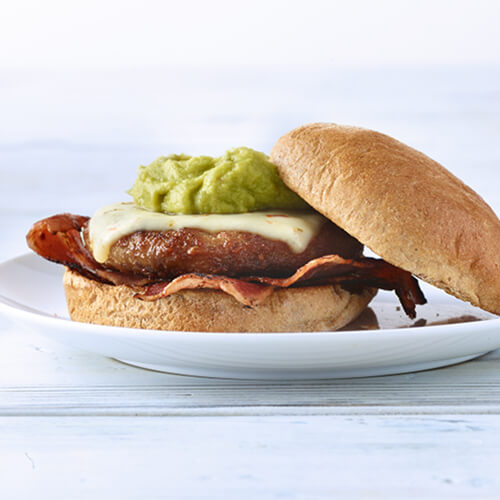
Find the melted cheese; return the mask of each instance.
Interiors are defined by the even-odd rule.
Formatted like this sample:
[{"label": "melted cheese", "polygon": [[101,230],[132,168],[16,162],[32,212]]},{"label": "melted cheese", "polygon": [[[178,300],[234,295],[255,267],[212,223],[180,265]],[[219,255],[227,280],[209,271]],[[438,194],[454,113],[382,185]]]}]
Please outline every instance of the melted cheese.
[{"label": "melted cheese", "polygon": [[235,214],[173,215],[147,211],[131,203],[116,203],[99,209],[89,221],[89,236],[94,257],[100,264],[107,260],[112,245],[121,238],[136,231],[159,231],[176,230],[184,228],[195,228],[209,232],[232,231],[242,231],[257,234],[269,239],[278,240],[287,243],[291,250],[297,253],[304,251],[313,237],[317,234],[325,219],[320,214],[282,211],[255,212]]}]

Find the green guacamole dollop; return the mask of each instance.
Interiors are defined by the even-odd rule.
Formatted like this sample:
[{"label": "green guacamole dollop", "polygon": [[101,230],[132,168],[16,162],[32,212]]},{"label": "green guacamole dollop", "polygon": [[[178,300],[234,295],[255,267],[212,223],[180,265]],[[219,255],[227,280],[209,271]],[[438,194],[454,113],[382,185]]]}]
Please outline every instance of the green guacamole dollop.
[{"label": "green guacamole dollop", "polygon": [[238,213],[270,209],[305,209],[309,207],[299,196],[287,188],[279,176],[275,165],[271,163],[266,154],[244,147],[230,149],[220,157],[177,155],[161,156],[149,165],[139,167],[137,180],[128,192],[138,206],[156,212],[185,214]]}]

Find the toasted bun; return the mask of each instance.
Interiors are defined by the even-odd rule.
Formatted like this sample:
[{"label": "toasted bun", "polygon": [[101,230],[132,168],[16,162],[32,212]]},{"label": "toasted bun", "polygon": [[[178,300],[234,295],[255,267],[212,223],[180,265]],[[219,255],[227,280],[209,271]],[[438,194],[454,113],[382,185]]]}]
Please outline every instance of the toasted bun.
[{"label": "toasted bun", "polygon": [[360,294],[352,294],[344,290],[339,286],[324,286],[278,289],[258,306],[251,308],[245,307],[225,292],[210,290],[186,290],[153,302],[145,302],[133,297],[134,291],[125,285],[113,286],[100,283],[86,278],[74,271],[66,270],[63,280],[71,320],[106,325],[148,329],[217,332],[280,332],[336,330],[347,324],[360,314],[376,293],[375,289],[366,289]]},{"label": "toasted bun", "polygon": [[438,163],[419,152],[386,135],[365,129],[329,124],[312,124],[297,128],[279,139],[271,153],[271,161],[276,164],[283,181],[311,205],[387,261],[408,271],[455,296],[496,314],[500,314],[500,222],[490,207],[472,190]]}]

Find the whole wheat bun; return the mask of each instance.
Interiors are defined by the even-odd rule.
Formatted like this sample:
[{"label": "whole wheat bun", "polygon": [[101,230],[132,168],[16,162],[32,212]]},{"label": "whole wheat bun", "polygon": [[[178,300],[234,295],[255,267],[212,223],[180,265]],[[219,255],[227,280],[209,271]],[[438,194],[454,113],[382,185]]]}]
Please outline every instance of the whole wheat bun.
[{"label": "whole wheat bun", "polygon": [[367,288],[361,294],[352,294],[337,286],[319,286],[278,289],[261,303],[253,308],[246,307],[224,292],[213,290],[188,290],[176,293],[153,302],[141,301],[134,297],[134,290],[124,285],[115,286],[103,284],[86,278],[74,271],[66,269],[63,280],[70,317],[75,321],[106,325],[148,329],[215,332],[282,332],[335,330],[344,326],[357,317],[376,294],[376,289]]},{"label": "whole wheat bun", "polygon": [[393,138],[371,130],[325,123],[301,126],[281,137],[273,148],[270,157],[287,186],[296,192],[313,207],[390,263],[404,269],[455,296],[496,314],[500,314],[500,220],[481,197],[437,162]]}]

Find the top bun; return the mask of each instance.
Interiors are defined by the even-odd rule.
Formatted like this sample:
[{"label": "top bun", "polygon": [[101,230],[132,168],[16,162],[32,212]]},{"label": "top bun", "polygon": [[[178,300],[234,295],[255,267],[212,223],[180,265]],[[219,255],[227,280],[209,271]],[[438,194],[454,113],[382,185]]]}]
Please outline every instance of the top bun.
[{"label": "top bun", "polygon": [[500,314],[500,221],[481,197],[438,163],[423,154],[388,136],[371,130],[325,123],[304,125],[281,137],[271,151],[271,160],[277,167],[284,182],[312,206],[384,259],[459,298],[496,314]]}]

